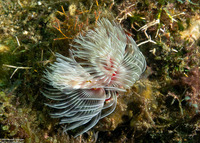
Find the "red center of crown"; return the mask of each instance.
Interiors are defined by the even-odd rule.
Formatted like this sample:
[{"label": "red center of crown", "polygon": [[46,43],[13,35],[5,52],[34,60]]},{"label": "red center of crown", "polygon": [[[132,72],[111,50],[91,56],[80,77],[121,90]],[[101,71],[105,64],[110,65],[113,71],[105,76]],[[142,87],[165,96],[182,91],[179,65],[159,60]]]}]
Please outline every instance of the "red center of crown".
[{"label": "red center of crown", "polygon": [[[114,67],[114,63],[112,59],[111,60],[110,56],[104,68],[107,70],[112,72],[112,68]],[[111,80],[114,80],[117,73],[117,71],[114,71],[114,72],[111,77]]]}]

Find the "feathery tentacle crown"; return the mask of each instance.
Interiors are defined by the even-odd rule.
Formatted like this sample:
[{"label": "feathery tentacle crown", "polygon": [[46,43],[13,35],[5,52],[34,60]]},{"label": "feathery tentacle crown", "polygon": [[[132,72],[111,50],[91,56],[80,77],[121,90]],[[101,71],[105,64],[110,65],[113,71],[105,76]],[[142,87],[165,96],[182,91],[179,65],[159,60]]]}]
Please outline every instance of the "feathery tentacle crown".
[{"label": "feathery tentacle crown", "polygon": [[[57,53],[56,56],[57,57],[56,62],[50,65],[44,73],[44,82],[51,87],[44,90],[42,92],[44,96],[55,101],[55,103],[47,104],[50,107],[54,108],[55,112],[50,114],[52,118],[61,118],[60,124],[64,124],[68,123],[64,131],[67,131],[84,125],[84,128],[75,135],[77,136],[87,131],[97,124],[100,119],[112,113],[116,107],[117,101],[117,91],[124,91],[132,86],[144,71],[146,67],[146,62],[143,55],[132,38],[124,33],[122,27],[114,22],[111,23],[108,19],[104,18],[98,21],[97,26],[94,30],[88,30],[84,35],[80,35],[73,41],[77,44],[73,45],[74,49],[70,52],[72,57],[68,58]],[[75,58],[82,59],[81,62],[77,62]]]}]

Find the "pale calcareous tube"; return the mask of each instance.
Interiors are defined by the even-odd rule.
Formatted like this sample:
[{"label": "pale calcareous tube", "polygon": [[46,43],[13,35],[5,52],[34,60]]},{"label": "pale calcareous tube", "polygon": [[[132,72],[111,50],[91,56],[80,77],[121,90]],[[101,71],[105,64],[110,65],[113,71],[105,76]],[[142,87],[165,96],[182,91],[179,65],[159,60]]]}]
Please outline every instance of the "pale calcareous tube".
[{"label": "pale calcareous tube", "polygon": [[[65,57],[57,53],[56,56],[56,62],[50,65],[44,73],[43,81],[49,86],[42,91],[43,95],[56,102],[49,104],[45,104],[55,109],[55,112],[50,114],[52,118],[61,118],[60,124],[66,124],[65,132],[78,127],[83,126],[82,130],[77,133],[75,137],[87,131],[97,124],[98,121],[113,112],[117,103],[117,93],[120,91],[125,91],[131,87],[139,78],[146,68],[146,62],[144,56],[140,51],[132,37],[128,36],[123,30],[121,26],[113,21],[111,23],[106,17],[98,21],[97,26],[94,30],[89,30],[82,35],[80,35],[74,40],[75,44],[71,46],[75,48],[70,52],[71,54],[70,58]],[[78,59],[82,62],[77,62],[76,59]]]}]

